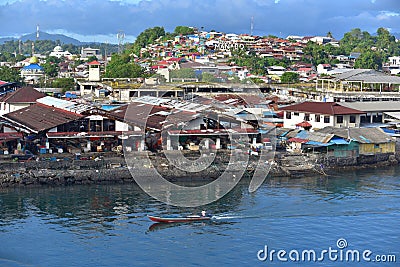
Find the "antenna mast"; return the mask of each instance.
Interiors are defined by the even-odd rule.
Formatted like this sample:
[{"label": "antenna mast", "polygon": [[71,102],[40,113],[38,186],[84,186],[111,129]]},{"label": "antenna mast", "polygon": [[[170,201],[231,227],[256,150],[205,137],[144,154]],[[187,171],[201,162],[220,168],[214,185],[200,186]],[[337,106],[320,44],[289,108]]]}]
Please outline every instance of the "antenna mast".
[{"label": "antenna mast", "polygon": [[254,23],[254,18],[252,15],[251,20],[250,33],[251,37],[253,35]]},{"label": "antenna mast", "polygon": [[39,40],[39,24],[37,24],[36,35],[36,40]]},{"label": "antenna mast", "polygon": [[123,50],[125,35],[123,31],[121,29],[120,32],[119,30],[117,34],[118,42],[118,53],[121,54]]}]

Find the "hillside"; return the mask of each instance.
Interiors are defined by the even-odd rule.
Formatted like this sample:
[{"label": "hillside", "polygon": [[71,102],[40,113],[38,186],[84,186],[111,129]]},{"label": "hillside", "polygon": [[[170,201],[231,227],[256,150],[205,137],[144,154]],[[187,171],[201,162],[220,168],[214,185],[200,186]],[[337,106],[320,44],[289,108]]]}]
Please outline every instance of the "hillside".
[{"label": "hillside", "polygon": [[[59,40],[60,44],[72,44],[78,46],[86,44],[84,43],[83,43],[76,39],[67,36],[62,34],[51,34],[44,32],[40,31],[39,34],[39,40],[48,40],[58,42]],[[36,32],[34,33],[28,34],[21,36],[20,41],[24,42],[28,40],[32,40],[32,41],[36,40]],[[3,44],[4,42],[13,40],[15,41],[19,39],[17,38],[7,37],[4,37],[0,38],[0,44]]]}]

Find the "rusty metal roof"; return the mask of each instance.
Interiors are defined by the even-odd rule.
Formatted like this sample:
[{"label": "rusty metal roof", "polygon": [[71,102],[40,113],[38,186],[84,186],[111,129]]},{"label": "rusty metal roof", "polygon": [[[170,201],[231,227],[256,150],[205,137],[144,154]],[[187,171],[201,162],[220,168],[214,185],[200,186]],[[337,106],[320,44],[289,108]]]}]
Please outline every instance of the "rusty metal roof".
[{"label": "rusty metal roof", "polygon": [[63,124],[82,118],[84,116],[79,114],[71,112],[37,103],[25,108],[9,113],[2,115],[3,118],[12,123],[29,131],[36,133],[43,131],[48,130]]}]

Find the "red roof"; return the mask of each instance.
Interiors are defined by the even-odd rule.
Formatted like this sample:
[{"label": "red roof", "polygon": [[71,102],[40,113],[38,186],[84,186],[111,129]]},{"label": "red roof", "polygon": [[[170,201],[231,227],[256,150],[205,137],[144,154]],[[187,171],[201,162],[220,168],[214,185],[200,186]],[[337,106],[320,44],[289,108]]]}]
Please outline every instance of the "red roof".
[{"label": "red roof", "polygon": [[171,58],[165,61],[172,62],[178,62],[184,58]]},{"label": "red roof", "polygon": [[99,64],[101,63],[96,60],[93,61],[86,64],[91,65],[101,65]]},{"label": "red roof", "polygon": [[338,103],[334,102],[304,102],[302,103],[293,105],[280,108],[280,110],[289,111],[299,112],[303,112],[317,114],[337,115],[360,114],[365,114],[365,112],[358,110],[342,106]]},{"label": "red roof", "polygon": [[299,68],[298,71],[301,72],[307,72],[312,71],[312,68],[308,68],[304,67],[305,68]]},{"label": "red roof", "polygon": [[296,126],[305,128],[309,127],[313,127],[312,126],[309,122],[305,121],[304,121],[300,123],[295,124],[297,125]]},{"label": "red roof", "polygon": [[8,83],[9,82],[1,81],[0,79],[0,85],[3,85]]},{"label": "red roof", "polygon": [[23,134],[19,132],[11,132],[7,133],[0,133],[0,141],[4,142],[13,140],[17,139],[21,139],[23,138]]},{"label": "red roof", "polygon": [[305,143],[309,142],[307,141],[309,140],[298,138],[291,138],[287,140],[289,141],[287,142]]}]

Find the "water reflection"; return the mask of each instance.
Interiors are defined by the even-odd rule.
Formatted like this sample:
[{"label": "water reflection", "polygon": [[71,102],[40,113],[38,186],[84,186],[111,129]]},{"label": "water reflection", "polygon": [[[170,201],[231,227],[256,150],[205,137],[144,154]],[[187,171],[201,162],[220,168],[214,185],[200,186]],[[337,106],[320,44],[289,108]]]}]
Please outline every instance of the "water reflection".
[{"label": "water reflection", "polygon": [[[113,229],[131,224],[142,224],[144,220],[149,222],[146,217],[147,213],[160,216],[198,213],[202,210],[206,210],[212,214],[222,214],[234,211],[238,213],[244,213],[257,205],[257,209],[245,216],[269,216],[272,210],[274,210],[273,216],[294,216],[298,214],[314,215],[324,213],[318,208],[311,208],[305,211],[298,201],[326,202],[331,205],[337,203],[345,204],[361,196],[373,194],[375,199],[388,194],[393,194],[393,201],[398,201],[399,196],[392,193],[399,190],[398,176],[399,168],[389,168],[385,170],[347,172],[332,176],[322,176],[297,179],[284,178],[268,178],[258,193],[248,193],[248,180],[243,180],[233,190],[218,201],[202,207],[192,208],[173,207],[156,201],[146,194],[137,186],[133,184],[113,185],[80,186],[3,189],[0,193],[0,230],[4,231],[6,225],[12,225],[15,221],[24,220],[31,216],[42,218],[48,225],[59,225],[74,232],[95,233],[113,235]],[[257,202],[260,195],[269,196],[271,200],[267,203],[261,205]],[[179,227],[179,225],[153,225],[149,230],[173,227]],[[370,207],[358,206],[358,212],[367,212]],[[245,204],[241,202],[246,195],[251,195]],[[291,212],[295,207],[299,208],[298,212]]]}]

